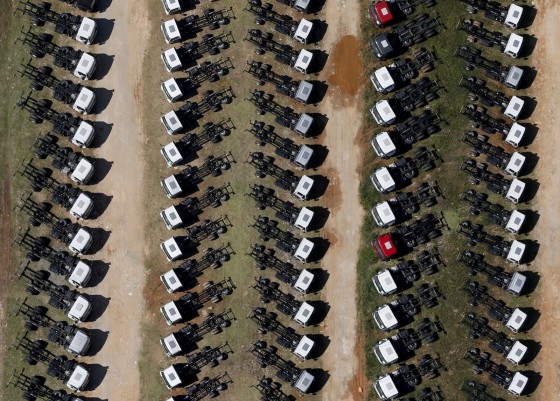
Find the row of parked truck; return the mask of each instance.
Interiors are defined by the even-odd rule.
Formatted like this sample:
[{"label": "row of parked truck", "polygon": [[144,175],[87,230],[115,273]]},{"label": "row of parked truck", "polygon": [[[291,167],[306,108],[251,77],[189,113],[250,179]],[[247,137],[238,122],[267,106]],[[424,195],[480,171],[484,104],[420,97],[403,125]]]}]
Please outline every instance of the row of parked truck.
[{"label": "row of parked truck", "polygon": [[[377,29],[368,44],[374,56],[380,60],[369,77],[373,88],[381,97],[369,108],[373,120],[380,129],[371,139],[371,145],[376,156],[389,162],[371,172],[370,181],[382,198],[370,209],[373,220],[380,229],[394,228],[371,241],[378,262],[390,262],[390,267],[378,268],[372,278],[373,288],[380,296],[391,298],[374,308],[372,315],[375,325],[388,336],[378,341],[372,348],[373,355],[382,366],[399,365],[396,369],[373,380],[374,393],[382,400],[396,399],[416,389],[423,379],[435,377],[443,366],[438,357],[427,353],[410,365],[407,359],[420,355],[420,348],[436,341],[444,328],[437,318],[424,318],[409,328],[421,310],[436,307],[443,296],[431,276],[447,264],[436,248],[421,249],[449,229],[445,218],[432,212],[421,213],[437,204],[445,196],[434,178],[443,159],[437,150],[419,143],[438,132],[443,119],[431,109],[431,102],[446,95],[431,73],[436,65],[448,60],[438,60],[436,48],[428,48],[424,42],[442,32],[438,14],[418,11],[427,10],[436,4],[433,0],[403,1],[371,1],[368,14]],[[515,205],[526,200],[526,182],[520,177],[528,173],[527,156],[517,149],[526,145],[526,124],[519,122],[526,117],[526,99],[511,92],[525,84],[524,67],[508,65],[492,59],[491,50],[479,50],[480,46],[499,49],[501,53],[514,59],[526,54],[526,37],[516,32],[524,17],[524,7],[516,4],[503,5],[491,0],[458,0],[466,4],[468,13],[482,15],[490,22],[483,25],[477,15],[459,20],[456,29],[466,33],[467,44],[458,46],[454,55],[463,61],[465,70],[473,73],[464,77],[458,85],[467,91],[469,101],[459,112],[470,120],[471,129],[456,139],[470,147],[470,158],[460,164],[460,170],[467,173],[472,184],[485,183],[487,189]],[[516,237],[527,230],[527,213],[503,206],[483,192],[468,188],[460,195],[461,205],[466,206],[472,216],[484,215],[503,235],[498,235],[469,220],[460,221],[456,231],[470,246],[483,245],[490,257],[468,250],[460,252],[455,263],[471,276],[483,276],[491,286],[513,296],[526,295],[528,278],[523,272],[503,268],[489,261],[495,256],[516,266],[527,262],[527,243]],[[482,306],[493,320],[514,334],[525,330],[529,316],[524,309],[511,306],[478,281],[468,280],[460,286],[471,307]],[[528,345],[495,329],[485,317],[469,311],[459,322],[468,329],[471,338],[486,340],[486,346],[514,366],[525,364]],[[489,372],[489,379],[519,397],[526,389],[528,376],[490,360],[490,353],[471,347],[463,358],[473,364],[473,373]],[[494,399],[483,384],[468,380],[460,389],[474,399]],[[419,394],[419,400],[444,400],[443,392],[428,386]],[[489,27],[496,21],[511,31],[504,33]],[[497,132],[503,144],[496,145],[491,135]],[[481,79],[478,71],[482,72],[491,82]],[[496,83],[503,90],[495,90]]]}]

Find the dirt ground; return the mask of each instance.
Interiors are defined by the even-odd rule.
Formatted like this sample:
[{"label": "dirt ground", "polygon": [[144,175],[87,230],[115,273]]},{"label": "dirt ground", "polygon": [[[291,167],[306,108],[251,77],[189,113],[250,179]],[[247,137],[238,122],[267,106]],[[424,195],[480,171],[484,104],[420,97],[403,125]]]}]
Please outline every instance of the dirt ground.
[{"label": "dirt ground", "polygon": [[139,400],[139,376],[137,366],[142,338],[140,323],[144,313],[142,294],[145,272],[143,265],[145,251],[144,247],[143,172],[143,148],[144,136],[139,95],[140,75],[147,32],[143,28],[148,17],[144,2],[113,1],[109,8],[99,16],[114,21],[114,26],[108,41],[93,51],[114,55],[114,60],[107,75],[95,85],[114,91],[106,110],[100,114],[99,119],[113,126],[105,142],[95,152],[97,157],[105,160],[109,172],[94,190],[113,198],[104,213],[89,225],[100,227],[110,233],[106,245],[93,257],[110,263],[107,272],[99,285],[88,292],[107,298],[97,304],[98,307],[109,301],[105,311],[94,309],[93,314],[102,313],[100,317],[89,325],[108,334],[106,341],[98,353],[87,362],[95,364],[92,395],[102,400]]},{"label": "dirt ground", "polygon": [[532,91],[538,103],[531,120],[539,129],[531,149],[540,157],[536,170],[540,185],[536,198],[536,210],[540,216],[533,236],[539,240],[540,248],[533,269],[540,274],[539,290],[534,297],[541,315],[534,332],[536,338],[542,348],[536,360],[537,371],[543,376],[536,393],[538,400],[557,400],[560,387],[560,338],[559,334],[560,314],[558,307],[560,300],[560,272],[557,267],[560,256],[560,249],[558,245],[558,223],[560,219],[558,175],[560,171],[560,160],[557,154],[560,144],[558,133],[558,125],[560,121],[560,110],[558,106],[558,91],[560,87],[560,70],[557,65],[560,58],[560,47],[557,42],[560,35],[560,2],[539,0],[534,3],[538,11],[536,19],[532,26],[538,40],[534,57],[537,72],[536,79],[532,87]]},{"label": "dirt ground", "polygon": [[362,350],[357,345],[357,314],[355,301],[356,273],[355,269],[360,238],[360,225],[363,218],[363,212],[358,198],[360,154],[356,141],[361,128],[360,81],[361,75],[359,58],[358,39],[360,14],[358,1],[331,0],[326,2],[326,19],[329,26],[322,46],[330,54],[326,69],[321,75],[329,84],[328,95],[323,105],[323,110],[329,119],[322,143],[330,150],[325,167],[330,183],[325,199],[331,213],[326,228],[326,237],[330,242],[330,248],[323,262],[330,275],[325,290],[325,297],[330,307],[325,323],[324,332],[331,342],[323,358],[323,365],[331,377],[323,390],[323,399],[329,401],[360,400],[360,393],[365,381],[360,371],[360,359],[356,354]]}]

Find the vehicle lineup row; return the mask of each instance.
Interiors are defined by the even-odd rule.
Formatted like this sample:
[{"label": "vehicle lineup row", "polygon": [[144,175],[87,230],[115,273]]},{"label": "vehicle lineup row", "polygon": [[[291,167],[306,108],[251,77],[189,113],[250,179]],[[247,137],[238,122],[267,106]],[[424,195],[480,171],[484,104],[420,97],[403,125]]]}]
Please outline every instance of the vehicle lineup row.
[{"label": "vehicle lineup row", "polygon": [[[89,148],[96,140],[96,123],[83,119],[83,115],[96,113],[96,92],[81,82],[96,77],[97,56],[87,50],[87,46],[98,43],[98,20],[81,14],[95,12],[96,0],[65,0],[66,8],[74,7],[79,10],[79,14],[70,9],[63,12],[54,11],[60,7],[44,1],[20,0],[15,9],[30,20],[32,26],[22,30],[19,42],[29,48],[30,60],[22,63],[18,71],[21,76],[29,80],[31,92],[21,97],[16,106],[29,113],[29,121],[34,124],[52,123],[50,132],[38,136],[32,147],[35,159],[22,163],[18,172],[32,191],[20,199],[16,208],[27,216],[30,227],[19,232],[14,241],[27,256],[18,270],[19,278],[25,281],[27,293],[37,299],[26,299],[22,301],[16,314],[24,319],[26,332],[17,337],[14,347],[21,352],[25,363],[29,365],[40,365],[50,379],[38,374],[30,375],[24,371],[14,373],[9,383],[20,390],[24,400],[81,401],[76,393],[90,390],[91,367],[80,362],[78,358],[88,355],[92,341],[91,330],[80,326],[82,322],[93,320],[91,312],[97,308],[91,296],[79,290],[94,286],[92,278],[99,279],[98,267],[80,256],[96,253],[103,243],[98,230],[83,225],[83,221],[100,216],[103,208],[85,187],[96,183],[100,175],[95,166],[95,159],[83,154],[79,149]],[[56,44],[63,35],[76,41],[71,47]],[[55,309],[61,310],[68,320],[56,320]],[[53,389],[48,385],[57,380],[66,388]]]},{"label": "vehicle lineup row", "polygon": [[[243,11],[252,14],[259,29],[250,27],[243,42],[255,46],[254,55],[234,64],[227,51],[237,44],[227,25],[237,23],[234,8],[205,8],[177,0],[162,0],[167,19],[161,22],[162,39],[170,46],[161,52],[161,60],[169,76],[162,80],[161,89],[172,110],[162,113],[160,120],[165,132],[174,139],[159,149],[162,157],[172,173],[159,182],[171,204],[159,211],[165,227],[174,233],[159,245],[167,261],[175,264],[159,278],[172,299],[159,307],[164,321],[175,329],[159,339],[165,354],[172,359],[159,373],[167,389],[180,389],[181,395],[170,396],[166,401],[199,400],[214,397],[227,390],[234,380],[227,372],[212,374],[208,370],[223,364],[234,351],[225,341],[214,347],[202,345],[210,334],[219,335],[236,321],[232,308],[213,304],[235,302],[241,291],[230,277],[218,280],[209,279],[212,269],[226,268],[236,253],[229,243],[210,246],[227,232],[237,230],[226,214],[215,215],[218,208],[226,208],[231,197],[236,196],[233,185],[219,177],[227,175],[237,162],[232,152],[212,153],[213,144],[230,141],[228,137],[236,128],[231,119],[211,117],[238,100],[238,88],[221,84],[234,68],[241,68],[256,80],[257,85],[275,90],[278,95],[259,89],[252,90],[245,100],[255,106],[258,115],[269,113],[274,116],[274,125],[259,121],[249,121],[244,137],[235,139],[251,146],[253,139],[260,146],[274,149],[278,159],[261,151],[250,151],[246,163],[254,168],[256,182],[246,189],[246,195],[254,201],[258,210],[272,210],[275,218],[259,215],[245,229],[259,235],[260,243],[254,243],[245,254],[253,259],[257,269],[272,271],[275,281],[263,274],[245,285],[258,293],[262,303],[272,304],[279,313],[256,305],[248,317],[256,326],[260,334],[271,334],[270,340],[257,339],[246,346],[262,368],[270,367],[278,379],[301,393],[317,391],[314,373],[291,360],[292,354],[302,361],[315,357],[315,339],[290,325],[306,326],[318,324],[316,308],[304,295],[314,289],[315,275],[310,269],[299,268],[298,264],[315,263],[320,259],[315,240],[300,234],[316,230],[315,208],[303,206],[304,201],[317,198],[315,178],[295,173],[288,165],[300,170],[309,169],[315,158],[313,146],[298,143],[300,139],[316,135],[316,124],[311,114],[295,111],[287,105],[287,100],[294,99],[303,107],[313,102],[316,90],[312,82],[285,75],[286,65],[305,77],[316,68],[315,52],[306,45],[312,43],[316,28],[306,17],[315,0],[282,0],[278,6],[256,0],[247,0]],[[254,386],[264,400],[296,400],[264,372]],[[274,56],[274,65],[264,63],[258,58],[268,52]],[[296,135],[294,139],[281,135],[283,129]],[[270,187],[262,179],[268,176],[277,188]],[[263,30],[268,24],[276,34]],[[264,245],[270,240],[275,247]],[[294,202],[285,199],[292,194]],[[211,154],[201,158],[198,153]]]},{"label": "vehicle lineup row", "polygon": [[[417,8],[429,10],[435,0],[409,1],[373,0],[369,8],[369,16],[377,29],[369,42],[372,53],[380,61],[369,77],[374,88],[381,96],[370,108],[371,116],[380,129],[372,136],[371,145],[376,156],[389,162],[371,172],[371,183],[382,199],[372,207],[371,214],[376,225],[389,231],[376,237],[371,243],[379,264],[386,262],[372,277],[373,289],[387,300],[375,306],[372,315],[375,325],[387,335],[373,346],[372,352],[381,366],[394,367],[373,380],[373,391],[382,400],[397,399],[419,389],[424,380],[436,378],[444,367],[439,357],[429,353],[430,346],[444,329],[437,318],[415,318],[423,309],[437,307],[443,295],[431,277],[445,263],[436,248],[424,245],[444,235],[449,228],[445,219],[428,210],[444,195],[434,179],[443,158],[435,148],[422,146],[422,141],[439,132],[442,118],[430,109],[430,103],[446,94],[430,72],[436,67],[436,54],[423,46],[423,42],[439,34],[442,28],[436,15],[419,12]],[[515,205],[527,201],[526,182],[520,177],[528,173],[526,156],[516,149],[527,145],[526,124],[519,122],[526,118],[525,99],[513,93],[526,82],[524,67],[504,64],[494,58],[501,53],[514,59],[524,53],[524,36],[516,32],[525,17],[523,6],[486,0],[456,0],[465,4],[469,17],[459,16],[458,30],[465,32],[466,43],[457,47],[455,57],[461,59],[467,72],[459,84],[468,94],[468,101],[459,112],[469,120],[470,128],[456,139],[468,145],[469,157],[460,164],[460,170],[466,173],[471,185],[486,184],[486,191],[467,187],[459,197],[472,216],[485,215],[489,227],[467,219],[459,223],[456,232],[466,240],[466,244],[482,252],[464,249],[457,253],[458,268],[464,266],[470,276],[484,276],[491,286],[502,290],[507,297],[526,295],[528,276],[514,268],[528,262],[528,245],[516,236],[527,231],[527,212],[515,209]],[[507,303],[490,288],[473,278],[459,285],[473,309],[461,317],[460,324],[466,328],[471,339],[479,340],[479,346],[466,349],[463,358],[472,365],[474,374],[486,373],[489,380],[517,398],[528,388],[529,376],[515,368],[525,363],[530,350],[515,334],[527,330],[527,311]],[[469,400],[497,400],[487,386],[470,378],[459,388]],[[419,400],[444,400],[444,395],[436,385],[419,390]],[[501,196],[513,206],[505,206],[493,200]],[[505,34],[494,29],[500,23],[509,31]],[[501,259],[509,263],[509,268],[500,267]],[[481,314],[484,309],[490,320]],[[501,324],[510,334],[501,331]],[[502,230],[504,236],[493,233]]]}]

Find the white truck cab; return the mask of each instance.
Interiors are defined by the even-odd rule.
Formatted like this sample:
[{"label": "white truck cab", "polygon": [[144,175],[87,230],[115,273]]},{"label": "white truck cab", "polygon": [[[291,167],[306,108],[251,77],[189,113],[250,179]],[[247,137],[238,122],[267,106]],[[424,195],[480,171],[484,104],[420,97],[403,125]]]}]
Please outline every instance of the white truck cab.
[{"label": "white truck cab", "polygon": [[506,323],[505,326],[513,332],[518,333],[521,329],[525,322],[527,318],[527,314],[518,308],[515,308],[511,316]]},{"label": "white truck cab", "polygon": [[513,96],[504,111],[503,114],[512,120],[515,121],[518,119],[524,105],[524,100],[516,96]]},{"label": "white truck cab", "polygon": [[306,44],[313,27],[313,23],[310,21],[302,18],[293,36],[293,39],[303,44]]},{"label": "white truck cab", "polygon": [[71,251],[77,254],[81,255],[87,252],[93,242],[93,237],[88,229],[80,228],[68,246]]},{"label": "white truck cab", "polygon": [[380,364],[385,365],[389,365],[398,361],[399,358],[397,352],[394,347],[390,339],[383,339],[376,344],[373,348],[373,352]]},{"label": "white truck cab", "polygon": [[164,190],[168,198],[172,199],[178,197],[182,195],[183,191],[175,175],[172,175],[160,181],[160,184]]},{"label": "white truck cab", "polygon": [[181,90],[175,78],[171,78],[161,83],[161,88],[168,102],[176,102],[182,99],[184,95]]},{"label": "white truck cab", "polygon": [[161,153],[166,162],[169,167],[173,167],[182,163],[184,159],[183,158],[175,142],[171,142],[160,149],[160,153]]},{"label": "white truck cab", "polygon": [[82,87],[72,107],[76,111],[82,114],[88,114],[92,109],[96,99],[94,92],[90,88]]},{"label": "white truck cab", "polygon": [[306,175],[305,175],[300,178],[300,179],[294,191],[293,190],[293,195],[297,198],[301,200],[307,200],[308,196],[312,189],[314,182],[314,180],[310,177]]},{"label": "white truck cab", "polygon": [[89,315],[91,311],[92,307],[91,303],[88,299],[81,295],[79,295],[74,302],[66,314],[72,321],[77,322],[83,322]]},{"label": "white truck cab", "polygon": [[384,304],[375,310],[372,314],[374,320],[379,328],[384,331],[389,331],[397,327],[398,327],[398,321],[390,305],[388,304]]},{"label": "white truck cab", "polygon": [[160,212],[160,216],[164,222],[168,230],[170,230],[182,227],[184,223],[176,207],[173,205],[168,207]]},{"label": "white truck cab", "polygon": [[388,167],[383,167],[378,169],[373,173],[371,174],[370,178],[373,184],[377,191],[381,194],[386,194],[396,189],[396,183],[390,173]]},{"label": "white truck cab", "polygon": [[511,4],[508,10],[504,23],[505,26],[513,29],[517,29],[519,23],[522,17],[523,11],[523,7],[519,6],[520,5]]},{"label": "white truck cab", "polygon": [[179,355],[184,352],[180,346],[175,334],[171,334],[166,336],[160,339],[160,343],[165,353],[169,357]]},{"label": "white truck cab", "polygon": [[72,354],[79,357],[84,355],[88,350],[91,343],[90,337],[82,330],[78,329],[73,335],[73,337],[66,349]]},{"label": "white truck cab", "polygon": [[513,89],[517,89],[523,77],[524,72],[523,68],[516,66],[511,66],[503,82],[505,86],[510,88]]},{"label": "white truck cab", "polygon": [[519,203],[520,200],[523,194],[526,184],[522,181],[516,178],[515,177],[512,181],[507,193],[506,194],[505,198],[511,202],[515,204]]},{"label": "white truck cab", "polygon": [[310,304],[306,302],[303,302],[294,317],[293,320],[303,326],[307,325],[314,311],[314,307]]},{"label": "white truck cab", "polygon": [[164,253],[168,261],[174,261],[179,259],[184,256],[182,251],[180,247],[177,242],[176,237],[171,237],[165,241],[160,244],[160,247]]},{"label": "white truck cab", "polygon": [[169,15],[176,14],[181,12],[181,6],[179,0],[162,0],[163,6],[166,14]]},{"label": "white truck cab", "polygon": [[170,48],[161,53],[161,57],[167,72],[173,72],[178,70],[182,68],[182,64],[179,56],[175,48]]},{"label": "white truck cab", "polygon": [[77,364],[72,373],[66,383],[65,383],[67,387],[76,392],[82,391],[87,385],[90,379],[90,374],[87,369],[82,366],[82,365]]},{"label": "white truck cab", "polygon": [[313,84],[307,81],[303,80],[299,82],[299,84],[298,88],[294,97],[295,99],[296,100],[302,103],[306,104],[309,102],[313,88]]},{"label": "white truck cab", "polygon": [[81,288],[85,286],[91,277],[92,271],[90,266],[83,262],[79,261],[66,278],[68,282],[77,287]]},{"label": "white truck cab", "polygon": [[399,395],[399,392],[394,382],[392,377],[388,374],[384,374],[374,381],[373,386],[379,398],[384,401],[396,399]]},{"label": "white truck cab", "polygon": [[507,391],[517,397],[519,397],[523,392],[526,386],[528,381],[528,377],[522,374],[523,373],[516,372],[513,377],[508,387],[507,386]]},{"label": "white truck cab", "polygon": [[506,357],[506,360],[517,366],[520,364],[526,354],[526,353],[528,349],[524,344],[519,341],[515,341],[511,349]]},{"label": "white truck cab", "polygon": [[314,345],[314,341],[310,338],[304,335],[305,336],[302,336],[298,344],[294,350],[293,353],[297,356],[303,360],[305,360],[309,355]]},{"label": "white truck cab", "polygon": [[93,202],[92,198],[87,195],[83,193],[78,196],[78,197],[68,212],[77,219],[87,218],[93,208]]},{"label": "white truck cab", "polygon": [[302,393],[304,393],[308,392],[314,380],[315,379],[313,375],[306,370],[302,370],[299,377],[297,379],[293,384],[293,387],[298,390]]},{"label": "white truck cab", "polygon": [[73,72],[73,74],[83,80],[87,80],[91,78],[95,72],[96,66],[96,61],[95,57],[89,54],[84,52],[81,56],[78,62],[76,67]]},{"label": "white truck cab", "polygon": [[184,127],[179,118],[176,111],[172,110],[161,117],[160,120],[164,126],[168,135],[178,134],[184,131]]},{"label": "white truck cab", "polygon": [[510,145],[515,148],[518,148],[523,139],[525,132],[526,128],[523,126],[517,123],[513,123],[504,141]]},{"label": "white truck cab", "polygon": [[78,164],[71,174],[70,177],[73,181],[79,184],[86,184],[91,178],[94,172],[94,168],[92,163],[86,158],[82,157],[78,163]]},{"label": "white truck cab", "polygon": [[293,68],[297,71],[304,74],[307,74],[313,58],[313,53],[305,49],[302,49],[299,53],[295,63],[294,64]]},{"label": "white truck cab", "polygon": [[512,240],[511,246],[506,259],[510,262],[517,264],[521,264],[526,248],[526,244],[516,240]]},{"label": "white truck cab", "polygon": [[174,293],[178,291],[184,287],[180,280],[174,268],[165,273],[160,276],[160,279],[166,289],[168,293]]},{"label": "white truck cab", "polygon": [[95,134],[95,130],[93,126],[89,123],[84,121],[81,121],[76,130],[71,140],[72,144],[73,144],[81,148],[85,148],[89,146],[92,142]]},{"label": "white truck cab", "polygon": [[394,213],[391,208],[390,203],[386,201],[384,201],[377,204],[371,209],[371,213],[374,220],[378,227],[385,228],[392,226],[396,224],[396,217]]},{"label": "white truck cab", "polygon": [[293,130],[298,134],[303,137],[307,136],[312,125],[314,120],[314,118],[308,114],[304,113],[300,114],[299,118]]},{"label": "white truck cab", "polygon": [[396,283],[392,275],[390,270],[386,269],[382,269],[375,274],[372,278],[373,284],[377,292],[381,295],[388,295],[392,294],[396,292],[398,288]]},{"label": "white truck cab", "polygon": [[390,136],[389,132],[383,131],[372,138],[371,143],[372,148],[379,157],[384,158],[388,158],[396,154],[397,149],[393,141]]},{"label": "white truck cab", "polygon": [[507,286],[506,291],[514,295],[519,296],[522,292],[527,280],[526,276],[521,273],[515,272],[512,276],[510,281]]},{"label": "white truck cab", "polygon": [[515,234],[519,233],[520,230],[523,225],[524,222],[526,217],[524,213],[514,210],[511,214],[509,219],[505,227],[506,230],[510,232]]},{"label": "white truck cab", "polygon": [[517,58],[522,46],[523,42],[523,37],[517,34],[513,33],[509,35],[509,37],[506,45],[504,49],[504,54],[505,54],[513,58]]},{"label": "white truck cab", "polygon": [[394,111],[387,100],[381,100],[376,103],[370,108],[370,112],[374,119],[377,124],[384,127],[388,126],[394,123],[396,119],[396,115]]},{"label": "white truck cab", "polygon": [[293,287],[298,291],[302,293],[307,293],[308,290],[314,278],[314,274],[309,271],[305,269],[301,270],[300,274]]},{"label": "white truck cab", "polygon": [[96,35],[97,31],[97,25],[96,21],[85,16],[82,20],[75,39],[80,42],[88,45],[92,44]]},{"label": "white truck cab", "polygon": [[526,158],[526,157],[518,152],[514,152],[504,170],[506,173],[512,176],[517,177],[520,173],[523,168]]},{"label": "white truck cab", "polygon": [[181,314],[174,301],[171,301],[160,307],[160,311],[162,314],[165,320],[168,325],[172,325],[183,322],[184,318]]},{"label": "white truck cab", "polygon": [[161,371],[160,370],[160,375],[163,379],[164,383],[169,390],[176,388],[183,385],[180,374],[176,371],[175,365],[172,365]]},{"label": "white truck cab", "polygon": [[314,247],[314,243],[308,239],[307,238],[303,238],[300,243],[295,253],[294,252],[294,257],[301,262],[304,263],[308,262],[308,259],[311,254]]},{"label": "white truck cab", "polygon": [[314,152],[312,148],[306,145],[301,145],[296,156],[293,160],[294,164],[302,169],[308,168],[307,167],[309,163],[312,158]]},{"label": "white truck cab", "polygon": [[312,220],[314,215],[314,212],[310,209],[304,207],[300,209],[300,212],[294,224],[294,227],[297,228],[302,231],[305,232],[307,231]]},{"label": "white truck cab", "polygon": [[172,19],[167,21],[162,22],[160,28],[164,37],[165,42],[168,44],[172,44],[181,41],[181,35],[176,19]]},{"label": "white truck cab", "polygon": [[370,76],[370,80],[377,92],[384,94],[388,93],[395,89],[396,85],[394,80],[390,73],[389,69],[386,67],[381,67],[373,72]]}]

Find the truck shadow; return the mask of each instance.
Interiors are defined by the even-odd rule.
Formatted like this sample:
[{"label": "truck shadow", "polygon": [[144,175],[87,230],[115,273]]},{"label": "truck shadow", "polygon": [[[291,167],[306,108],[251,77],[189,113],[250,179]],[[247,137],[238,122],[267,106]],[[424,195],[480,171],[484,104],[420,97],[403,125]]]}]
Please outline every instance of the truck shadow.
[{"label": "truck shadow", "polygon": [[533,328],[537,323],[540,318],[541,314],[541,312],[534,308],[530,308],[532,307],[526,308],[520,308],[520,309],[527,314],[527,318],[522,330],[523,332],[527,332]]},{"label": "truck shadow", "polygon": [[540,352],[542,348],[541,343],[531,339],[521,339],[522,343],[527,346],[527,351],[523,360],[524,365],[525,364],[530,363],[535,360],[535,359]]},{"label": "truck shadow", "polygon": [[540,218],[540,214],[536,211],[530,210],[521,210],[521,212],[525,214],[526,218],[521,230],[520,229],[520,234],[526,234],[532,231],[536,226]]},{"label": "truck shadow", "polygon": [[321,41],[324,37],[328,28],[328,24],[325,20],[314,19],[310,21],[313,25],[312,32],[309,37],[307,41],[307,44],[315,44]]},{"label": "truck shadow", "polygon": [[309,197],[309,199],[317,200],[322,197],[325,193],[328,186],[330,182],[328,178],[324,176],[318,175],[314,175],[310,177],[314,180],[314,184],[311,190]]},{"label": "truck shadow", "polygon": [[87,320],[88,322],[92,322],[96,321],[99,317],[103,315],[103,314],[107,308],[111,298],[109,298],[96,294],[94,295],[90,295],[88,296],[92,304],[92,310]]},{"label": "truck shadow", "polygon": [[538,372],[532,371],[522,371],[522,372],[526,377],[527,375],[528,380],[527,384],[523,393],[526,396],[528,396],[535,392],[540,383],[542,379],[542,375]]},{"label": "truck shadow", "polygon": [[330,344],[331,342],[330,338],[322,334],[316,334],[314,335],[307,335],[310,339],[314,341],[313,349],[309,355],[309,359],[316,360],[322,356]]},{"label": "truck shadow", "polygon": [[110,6],[112,4],[112,0],[99,0],[97,3],[96,11],[99,12],[103,12],[107,10]]},{"label": "truck shadow", "polygon": [[92,177],[88,183],[88,185],[96,185],[100,183],[106,176],[112,167],[113,162],[102,158],[97,158],[93,161],[94,163],[94,173]]},{"label": "truck shadow", "polygon": [[108,371],[108,366],[103,366],[99,364],[88,364],[89,371],[90,375],[90,380],[88,386],[87,385],[88,390],[95,390],[101,384],[105,377]]},{"label": "truck shadow", "polygon": [[94,123],[95,133],[95,137],[91,146],[93,148],[98,148],[104,144],[112,130],[113,124],[108,123],[101,121],[97,121]]},{"label": "truck shadow", "polygon": [[322,229],[325,225],[330,215],[330,211],[323,207],[317,206],[312,207],[308,207],[314,212],[314,216],[311,225],[310,223],[309,231],[318,231]]},{"label": "truck shadow", "polygon": [[316,294],[322,290],[326,284],[330,275],[327,270],[320,268],[314,268],[310,269],[306,269],[314,275],[314,278],[308,292]]},{"label": "truck shadow", "polygon": [[532,263],[535,259],[537,255],[540,248],[540,244],[535,240],[523,240],[522,242],[527,245],[525,253],[523,257],[524,262],[528,264]]},{"label": "truck shadow", "polygon": [[310,97],[309,102],[315,106],[317,106],[325,97],[328,90],[329,86],[325,81],[312,80],[308,81],[313,85],[313,90]]},{"label": "truck shadow", "polygon": [[312,262],[318,262],[324,257],[330,246],[330,240],[320,237],[313,237],[309,238],[314,244],[314,248],[311,257],[309,261]]},{"label": "truck shadow", "polygon": [[526,159],[522,169],[523,174],[529,174],[533,172],[537,165],[540,158],[537,154],[530,152],[520,152],[522,155],[526,157]]},{"label": "truck shadow", "polygon": [[110,264],[104,261],[100,260],[87,260],[87,262],[90,266],[92,270],[92,275],[88,283],[87,287],[89,288],[94,287],[100,284],[105,277],[109,269]]},{"label": "truck shadow", "polygon": [[323,301],[316,300],[318,301],[306,301],[312,305],[315,309],[310,318],[307,326],[316,326],[323,322],[331,308],[329,304]]},{"label": "truck shadow", "polygon": [[95,356],[103,347],[106,342],[107,338],[108,338],[109,332],[103,331],[99,329],[88,329],[87,332],[89,335],[91,340],[91,344],[87,354],[90,356]]},{"label": "truck shadow", "polygon": [[330,55],[326,51],[318,49],[312,49],[311,51],[313,54],[313,60],[308,72],[310,74],[318,75],[324,69],[328,59]]},{"label": "truck shadow", "polygon": [[540,280],[540,274],[536,272],[530,271],[522,271],[523,275],[525,275],[527,280],[526,281],[523,293],[524,296],[528,296],[534,292]]},{"label": "truck shadow", "polygon": [[100,217],[105,211],[111,202],[113,197],[106,195],[102,193],[91,193],[94,203],[94,207],[92,211],[88,217],[88,219],[95,219]]},{"label": "truck shadow", "polygon": [[97,81],[101,80],[106,77],[111,68],[114,61],[115,55],[108,55],[104,53],[97,53],[95,57],[97,64],[95,71],[91,80],[93,81]]},{"label": "truck shadow", "polygon": [[328,156],[329,151],[327,147],[323,145],[308,145],[313,151],[313,156],[310,163],[309,162],[308,168],[315,170],[321,166],[324,162],[325,161],[327,156]]},{"label": "truck shadow", "polygon": [[314,376],[314,380],[308,392],[310,392],[314,394],[322,390],[330,378],[330,375],[328,371],[321,369],[312,369],[305,369]]},{"label": "truck shadow", "polygon": [[104,246],[108,240],[109,236],[110,236],[111,232],[99,227],[90,228],[91,233],[92,231],[93,242],[88,251],[88,254],[94,254],[100,251]]},{"label": "truck shadow", "polygon": [[95,44],[101,45],[105,43],[110,37],[112,33],[115,23],[115,19],[97,18],[96,19],[98,30],[95,39]]},{"label": "truck shadow", "polygon": [[94,88],[93,90],[95,94],[96,99],[92,114],[99,114],[105,110],[110,102],[113,96],[114,90],[110,90],[105,88]]}]

